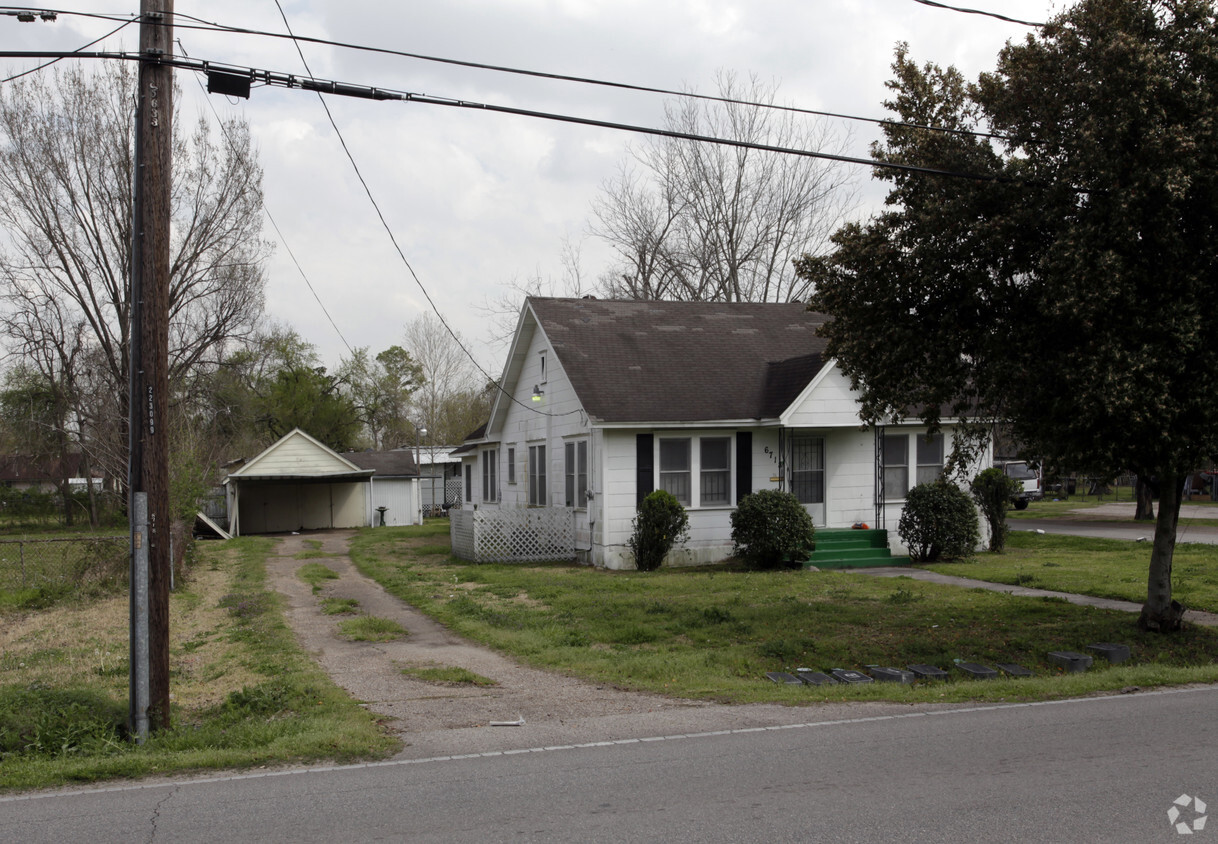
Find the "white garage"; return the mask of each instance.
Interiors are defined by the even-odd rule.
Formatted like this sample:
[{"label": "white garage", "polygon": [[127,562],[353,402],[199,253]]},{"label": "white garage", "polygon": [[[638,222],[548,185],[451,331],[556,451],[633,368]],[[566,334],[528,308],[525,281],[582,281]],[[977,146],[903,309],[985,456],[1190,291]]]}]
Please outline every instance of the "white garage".
[{"label": "white garage", "polygon": [[229,517],[229,532],[233,535],[272,533],[367,526],[371,524],[372,502],[371,479],[376,470],[362,468],[299,429],[295,429],[228,476],[225,482]]}]

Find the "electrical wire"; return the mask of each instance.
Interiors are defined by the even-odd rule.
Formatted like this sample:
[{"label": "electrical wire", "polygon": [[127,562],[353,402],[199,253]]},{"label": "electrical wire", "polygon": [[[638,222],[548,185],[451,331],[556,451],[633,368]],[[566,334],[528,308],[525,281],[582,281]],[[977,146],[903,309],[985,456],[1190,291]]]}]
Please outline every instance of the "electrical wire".
[{"label": "electrical wire", "polygon": [[[323,313],[348,351],[354,355],[354,351],[337,325],[296,256],[274,217],[264,201],[262,207],[265,214],[275,231],[279,239]],[[222,132],[225,136],[231,150],[236,150],[236,146],[228,132],[226,126],[215,108],[211,98],[206,96],[207,92],[200,78],[196,76],[196,80]],[[189,57],[182,42],[178,38],[176,42],[183,55]]]},{"label": "electrical wire", "polygon": [[[37,72],[50,66],[68,56],[61,56],[31,69],[0,80],[0,84],[4,84]],[[69,55],[79,54],[86,49],[116,34],[131,24],[134,21],[126,21],[114,29],[102,36],[78,48]]]},{"label": "electrical wire", "polygon": [[[223,32],[289,40],[301,42],[414,59],[429,62],[536,78],[606,87],[621,90],[649,93],[799,114],[868,123],[879,126],[907,127],[942,133],[1002,140],[1010,140],[1005,135],[983,131],[951,128],[810,109],[800,107],[738,99],[714,95],[540,71],[435,56],[293,34],[290,30],[287,34],[227,25],[176,12],[173,18],[194,21],[195,25],[173,22],[175,28],[211,32]],[[117,17],[98,14],[55,10],[57,14],[85,16],[113,20]],[[149,22],[155,25],[172,25],[158,22]],[[129,22],[139,20],[134,15]]]},{"label": "electrical wire", "polygon": [[[481,374],[505,397],[522,408],[539,415],[557,417],[572,415],[580,411],[570,411],[561,415],[541,410],[524,403],[505,390],[497,378],[493,377],[478,361],[453,328],[435,302],[405,254],[354,157],[322,93],[319,89],[317,94],[329,121],[337,136],[344,152],[375,211],[395,250],[432,310],[453,340]],[[312,76],[312,71],[299,43],[293,40],[306,71]],[[291,27],[279,0],[274,1],[290,33]]]},{"label": "electrical wire", "polygon": [[997,13],[974,9],[953,6],[931,0],[913,0],[916,2],[931,7],[968,14],[984,16],[994,18],[1002,21],[1035,28],[1044,28],[1047,24],[1040,22],[1031,22],[1010,17]]},{"label": "electrical wire", "polygon": [[[173,57],[156,57],[155,62],[181,69],[204,73],[221,72],[239,76],[268,85],[376,100],[391,100],[491,112],[696,142],[853,164],[874,168],[991,182],[1032,184],[1036,182],[999,175],[950,170],[773,145],[561,114],[368,86],[194,59],[185,60]],[[149,61],[149,57],[136,53],[99,52],[63,55],[89,58]],[[45,57],[58,54],[24,51],[0,51],[0,58]],[[1082,193],[1086,189],[1073,188]]]}]

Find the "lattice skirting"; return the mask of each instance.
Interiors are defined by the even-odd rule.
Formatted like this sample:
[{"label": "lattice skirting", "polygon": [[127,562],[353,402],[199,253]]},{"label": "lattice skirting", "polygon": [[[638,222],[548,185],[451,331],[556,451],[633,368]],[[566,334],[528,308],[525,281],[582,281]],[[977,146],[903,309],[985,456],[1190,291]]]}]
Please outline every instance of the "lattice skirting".
[{"label": "lattice skirting", "polygon": [[450,532],[453,553],[460,558],[476,562],[533,562],[575,559],[574,511],[569,508],[494,509],[450,511]]}]

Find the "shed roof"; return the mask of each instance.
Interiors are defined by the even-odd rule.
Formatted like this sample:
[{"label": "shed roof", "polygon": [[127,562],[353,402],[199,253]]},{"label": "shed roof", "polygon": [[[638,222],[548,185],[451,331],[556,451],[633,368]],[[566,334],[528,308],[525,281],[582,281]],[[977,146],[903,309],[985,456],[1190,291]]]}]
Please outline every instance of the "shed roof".
[{"label": "shed roof", "polygon": [[588,415],[602,422],[685,422],[774,418],[787,407],[823,366],[826,343],[816,330],[829,319],[825,315],[808,311],[803,304],[631,301],[531,297],[528,302]]},{"label": "shed roof", "polygon": [[363,452],[347,452],[340,455],[362,469],[374,470],[376,478],[391,477],[416,477],[420,473],[412,452],[404,451],[375,452],[365,451]]}]

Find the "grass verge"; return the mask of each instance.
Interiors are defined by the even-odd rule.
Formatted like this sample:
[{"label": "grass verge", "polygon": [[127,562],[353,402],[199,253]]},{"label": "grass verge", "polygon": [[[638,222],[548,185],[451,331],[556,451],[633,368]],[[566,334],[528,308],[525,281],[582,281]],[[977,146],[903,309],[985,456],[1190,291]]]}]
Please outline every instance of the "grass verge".
[{"label": "grass verge", "polygon": [[386,756],[397,748],[397,741],[377,727],[374,718],[337,687],[299,647],[283,619],[279,598],[265,589],[265,559],[272,546],[271,540],[246,538],[205,545],[190,580],[171,596],[171,687],[174,699],[173,728],[152,736],[142,747],[127,741],[123,727],[127,706],[127,596],[55,607],[45,612],[4,612],[0,622],[0,789],[22,789],[202,769],[231,768]]},{"label": "grass verge", "polygon": [[[1141,603],[1146,600],[1150,545],[1120,540],[1033,533],[1015,530],[1010,533],[1006,551],[1001,554],[980,554],[970,561],[924,566],[933,571],[994,582],[1104,597]],[[1173,557],[1173,596],[1188,608],[1218,613],[1218,546],[1196,543],[1177,544]]]},{"label": "grass verge", "polygon": [[[366,530],[354,538],[350,552],[357,567],[389,591],[465,636],[501,650],[529,664],[627,688],[731,703],[882,699],[910,702],[1057,698],[1130,687],[1218,681],[1218,631],[1192,628],[1178,635],[1160,636],[1139,632],[1129,614],[903,579],[881,579],[849,572],[743,572],[725,568],[665,569],[651,573],[601,571],[570,565],[479,565],[431,552],[447,525]],[[765,679],[766,671],[925,663],[948,667],[954,660],[1020,663],[1039,673],[1037,679],[816,688],[778,686]],[[1063,675],[1046,661],[1049,650],[1078,650],[1098,641],[1127,643],[1133,660],[1118,667],[1099,666],[1083,675]]]}]

